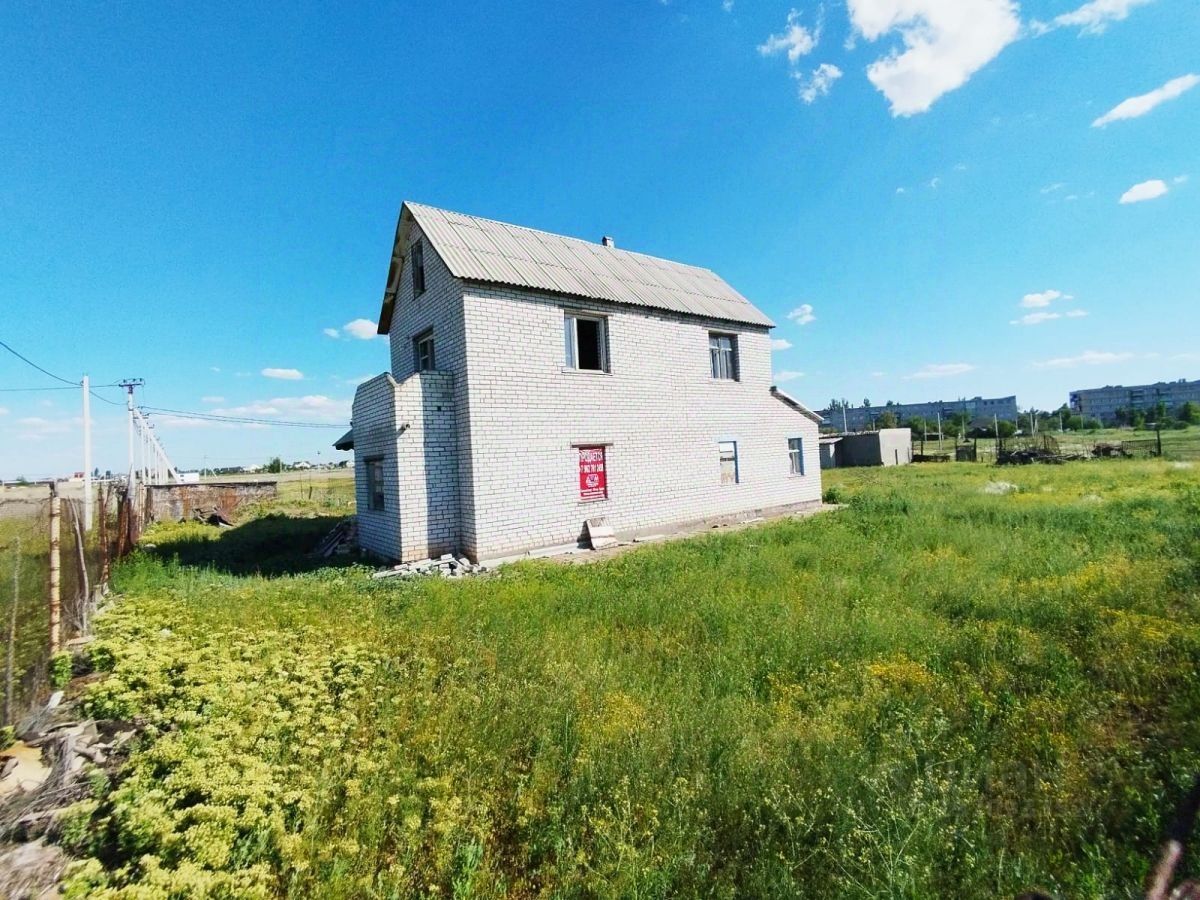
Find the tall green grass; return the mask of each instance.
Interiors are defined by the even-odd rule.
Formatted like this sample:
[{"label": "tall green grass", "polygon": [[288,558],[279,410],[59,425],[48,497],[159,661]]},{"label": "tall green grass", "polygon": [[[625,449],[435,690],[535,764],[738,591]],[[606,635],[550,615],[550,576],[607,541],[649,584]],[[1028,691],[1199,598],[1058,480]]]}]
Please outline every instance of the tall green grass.
[{"label": "tall green grass", "polygon": [[[156,534],[157,554],[138,554],[116,576],[124,597],[103,622],[114,674],[92,692],[94,712],[146,716],[158,736],[129,763],[125,782],[94,808],[97,862],[77,881],[77,890],[262,893],[306,897],[511,896],[902,897],[1010,895],[1036,884],[1068,896],[1135,896],[1174,800],[1200,768],[1200,472],[1162,462],[1116,462],[1011,470],[958,464],[835,473],[848,506],[835,513],[641,549],[596,565],[526,563],[474,581],[374,582],[359,568],[276,578],[235,575],[220,555],[205,569],[192,531],[175,563],[169,529]],[[1018,484],[1011,494],[984,493],[995,477]]]}]

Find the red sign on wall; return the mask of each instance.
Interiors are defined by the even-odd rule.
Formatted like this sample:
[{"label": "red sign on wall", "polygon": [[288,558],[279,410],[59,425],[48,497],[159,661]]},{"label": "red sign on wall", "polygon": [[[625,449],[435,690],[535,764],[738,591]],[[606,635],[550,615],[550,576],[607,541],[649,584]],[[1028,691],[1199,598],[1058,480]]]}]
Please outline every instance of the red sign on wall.
[{"label": "red sign on wall", "polygon": [[607,499],[607,491],[605,446],[590,446],[588,447],[579,447],[579,485],[580,499],[585,501]]}]

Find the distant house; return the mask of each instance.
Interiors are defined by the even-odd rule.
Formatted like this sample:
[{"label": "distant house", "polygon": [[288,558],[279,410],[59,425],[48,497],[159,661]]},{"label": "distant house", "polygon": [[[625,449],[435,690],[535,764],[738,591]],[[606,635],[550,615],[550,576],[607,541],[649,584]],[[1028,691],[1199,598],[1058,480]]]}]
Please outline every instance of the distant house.
[{"label": "distant house", "polygon": [[820,464],[822,469],[870,466],[887,466],[906,465],[913,462],[912,439],[911,430],[907,428],[892,428],[869,432],[821,437],[820,442]]},{"label": "distant house", "polygon": [[817,414],[771,386],[770,320],[713,272],[616,248],[610,238],[596,244],[406,202],[401,209],[378,329],[390,337],[391,370],[360,385],[354,398],[352,429],[336,446],[354,450],[359,534],[363,547],[390,559],[411,560],[453,552],[484,560],[580,539],[586,519],[601,516],[620,534],[729,515],[818,504],[821,494]]}]

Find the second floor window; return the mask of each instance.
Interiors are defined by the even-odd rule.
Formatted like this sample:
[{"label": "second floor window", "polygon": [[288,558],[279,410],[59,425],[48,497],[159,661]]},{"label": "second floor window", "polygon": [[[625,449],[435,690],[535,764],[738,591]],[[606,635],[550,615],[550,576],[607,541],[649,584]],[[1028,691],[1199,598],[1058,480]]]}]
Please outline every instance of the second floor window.
[{"label": "second floor window", "polygon": [[413,286],[413,294],[414,298],[420,296],[425,290],[425,271],[423,259],[423,246],[422,242],[418,240],[413,245],[411,253],[412,280]]},{"label": "second floor window", "polygon": [[608,371],[606,340],[606,320],[601,317],[592,317],[567,313],[564,320],[564,337],[566,365],[570,368],[591,371]]},{"label": "second floor window", "polygon": [[435,367],[434,342],[433,330],[429,329],[413,338],[414,348],[414,371],[419,372],[433,371]]},{"label": "second floor window", "polygon": [[730,334],[710,333],[709,338],[711,369],[713,379],[724,380],[737,380],[738,376],[736,336]]}]

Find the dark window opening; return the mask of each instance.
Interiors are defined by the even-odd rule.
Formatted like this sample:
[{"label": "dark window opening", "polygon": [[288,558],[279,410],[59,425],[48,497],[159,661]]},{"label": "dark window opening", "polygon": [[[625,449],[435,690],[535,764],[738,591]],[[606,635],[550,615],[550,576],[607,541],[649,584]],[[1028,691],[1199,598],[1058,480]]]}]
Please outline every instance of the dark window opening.
[{"label": "dark window opening", "polygon": [[365,461],[368,502],[369,509],[375,511],[382,511],[385,507],[384,476],[384,458],[373,458]]},{"label": "dark window opening", "polygon": [[419,240],[413,244],[411,256],[413,288],[414,297],[420,296],[425,290],[425,272],[423,260],[423,245]]},{"label": "dark window opening", "polygon": [[605,335],[605,320],[602,318],[578,316],[567,314],[565,318],[565,330],[564,335],[567,366],[574,369],[593,371],[608,371]]}]

